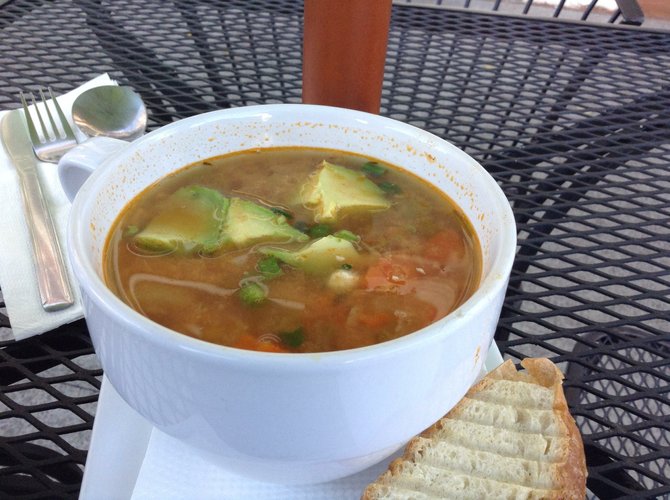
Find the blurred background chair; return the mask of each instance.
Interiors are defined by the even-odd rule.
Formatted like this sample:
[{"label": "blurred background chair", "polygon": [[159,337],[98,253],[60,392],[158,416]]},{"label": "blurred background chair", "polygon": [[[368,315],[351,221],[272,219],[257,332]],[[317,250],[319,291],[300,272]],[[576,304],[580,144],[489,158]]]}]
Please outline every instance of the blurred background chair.
[{"label": "blurred background chair", "polygon": [[529,15],[537,17],[549,17],[599,23],[617,23],[635,25],[641,25],[645,19],[641,6],[646,6],[654,12],[669,9],[662,5],[666,0],[394,0],[394,3],[410,3],[414,5],[420,5],[439,6],[447,8],[463,8],[481,11],[491,11],[503,14],[518,15]]}]

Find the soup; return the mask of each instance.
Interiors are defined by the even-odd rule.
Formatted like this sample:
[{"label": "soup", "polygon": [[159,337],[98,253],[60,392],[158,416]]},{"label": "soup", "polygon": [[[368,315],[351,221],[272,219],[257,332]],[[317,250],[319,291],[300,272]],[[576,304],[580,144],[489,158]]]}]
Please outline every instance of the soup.
[{"label": "soup", "polygon": [[112,291],[133,309],[162,325],[195,338],[232,347],[271,352],[323,352],[361,347],[391,340],[423,328],[454,310],[475,291],[481,276],[481,256],[476,233],[459,208],[440,191],[418,177],[395,166],[366,157],[333,150],[298,148],[269,148],[226,155],[190,165],[160,180],[131,201],[114,223],[104,251],[104,279]]}]

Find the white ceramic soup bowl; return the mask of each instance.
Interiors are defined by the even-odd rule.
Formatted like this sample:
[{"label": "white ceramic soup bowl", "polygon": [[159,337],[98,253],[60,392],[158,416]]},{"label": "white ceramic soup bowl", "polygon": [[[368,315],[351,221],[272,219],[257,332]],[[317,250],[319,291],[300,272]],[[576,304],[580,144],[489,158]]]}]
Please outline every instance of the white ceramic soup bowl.
[{"label": "white ceramic soup bowl", "polygon": [[[516,232],[512,211],[499,186],[475,160],[444,140],[409,125],[375,115],[336,108],[305,105],[268,105],[218,111],[188,118],[159,129],[130,144],[96,141],[69,153],[60,164],[61,180],[72,194],[87,171],[97,166],[74,200],[68,233],[69,255],[82,292],[85,315],[94,347],[107,377],[126,402],[159,429],[200,450],[230,470],[259,480],[289,484],[325,481],[355,473],[385,458],[446,413],[464,394],[478,375],[494,334],[515,252]],[[404,168],[434,184],[460,205],[474,226],[482,246],[483,276],[476,293],[454,312],[426,328],[393,341],[353,350],[312,354],[282,354],[247,351],[211,344],[167,329],[132,310],[107,288],[102,277],[102,252],[111,225],[127,203],[148,186],[168,174],[198,160],[242,150],[281,146],[312,146],[361,153]],[[109,157],[95,148],[111,145],[114,153]]]}]

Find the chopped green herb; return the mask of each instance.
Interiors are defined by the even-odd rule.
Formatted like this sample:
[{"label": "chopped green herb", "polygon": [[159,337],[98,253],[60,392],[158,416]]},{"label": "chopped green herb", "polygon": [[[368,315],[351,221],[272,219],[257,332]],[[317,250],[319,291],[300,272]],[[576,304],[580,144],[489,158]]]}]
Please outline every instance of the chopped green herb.
[{"label": "chopped green herb", "polygon": [[353,265],[346,263],[341,266],[341,268],[344,270],[351,270]]},{"label": "chopped green herb", "polygon": [[277,258],[271,256],[267,256],[258,261],[256,268],[265,278],[271,279],[279,276],[283,273]]},{"label": "chopped green herb", "polygon": [[309,229],[308,233],[310,237],[315,238],[319,238],[324,237],[331,234],[332,230],[331,226],[327,224],[316,224]]},{"label": "chopped green herb", "polygon": [[131,237],[137,234],[140,230],[138,226],[134,225],[127,225],[125,229],[123,235],[125,237]]},{"label": "chopped green herb", "polygon": [[366,162],[361,168],[363,172],[370,176],[375,177],[379,177],[386,173],[387,169],[378,163],[376,162]]},{"label": "chopped green herb", "polygon": [[358,242],[360,241],[360,237],[352,232],[348,230],[339,230],[332,235],[335,236],[335,237],[349,241],[354,242]]},{"label": "chopped green herb", "polygon": [[382,190],[389,194],[398,194],[402,192],[401,188],[396,184],[389,182],[382,182],[377,185],[382,189]]},{"label": "chopped green herb", "polygon": [[297,329],[292,331],[279,333],[279,336],[283,344],[287,346],[292,348],[296,348],[300,346],[304,341],[304,332],[302,327],[298,327]]},{"label": "chopped green herb", "polygon": [[274,213],[278,215],[282,215],[288,219],[292,219],[293,218],[293,214],[287,210],[280,207],[272,207],[270,210]]},{"label": "chopped green herb", "polygon": [[267,294],[266,289],[256,282],[248,281],[246,283],[242,284],[239,290],[239,296],[243,303],[250,306],[260,305],[266,298]]}]

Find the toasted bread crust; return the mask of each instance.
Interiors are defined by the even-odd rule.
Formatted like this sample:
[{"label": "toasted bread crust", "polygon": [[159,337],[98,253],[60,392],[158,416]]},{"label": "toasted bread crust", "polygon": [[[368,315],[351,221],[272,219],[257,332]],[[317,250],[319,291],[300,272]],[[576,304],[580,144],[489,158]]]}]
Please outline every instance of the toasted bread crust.
[{"label": "toasted bread crust", "polygon": [[537,489],[525,491],[529,498],[582,499],[586,496],[586,467],[584,451],[581,436],[574,420],[570,414],[562,386],[563,375],[556,365],[546,358],[527,358],[520,363],[526,371],[519,372],[511,360],[505,362],[472,387],[461,401],[442,419],[411,440],[406,447],[403,456],[393,461],[386,472],[381,475],[377,480],[367,487],[362,496],[362,500],[372,500],[385,497],[382,493],[392,480],[401,474],[406,463],[421,461],[418,452],[423,439],[439,439],[438,435],[449,418],[455,418],[469,402],[469,398],[490,388],[498,380],[530,383],[550,389],[553,393],[552,409],[565,442],[561,447],[563,459],[552,469],[551,478],[552,488],[548,490]]},{"label": "toasted bread crust", "polygon": [[551,361],[545,358],[528,358],[521,361],[522,367],[540,384],[554,390],[554,400],[553,407],[555,415],[560,419],[565,427],[569,443],[567,447],[566,459],[559,476],[557,488],[561,489],[563,494],[562,498],[584,498],[586,494],[586,463],[582,439],[576,424],[570,413],[562,386],[563,374]]}]

